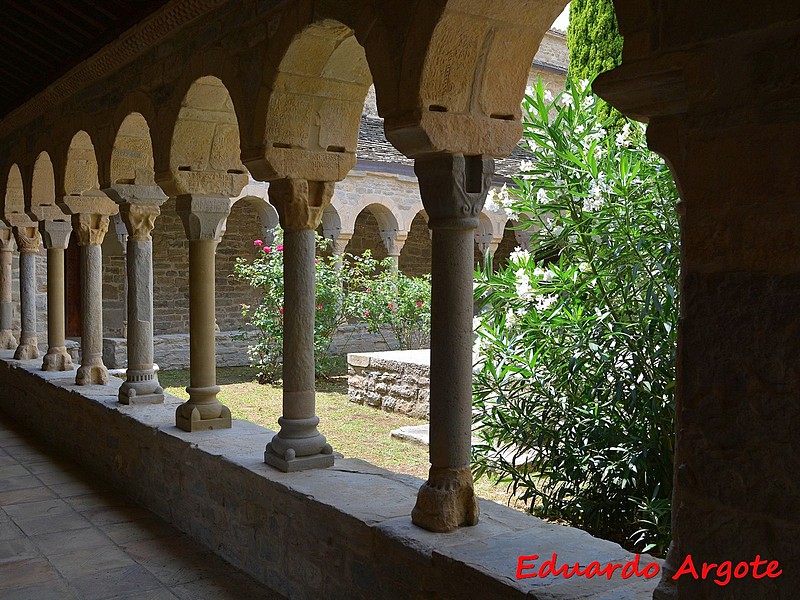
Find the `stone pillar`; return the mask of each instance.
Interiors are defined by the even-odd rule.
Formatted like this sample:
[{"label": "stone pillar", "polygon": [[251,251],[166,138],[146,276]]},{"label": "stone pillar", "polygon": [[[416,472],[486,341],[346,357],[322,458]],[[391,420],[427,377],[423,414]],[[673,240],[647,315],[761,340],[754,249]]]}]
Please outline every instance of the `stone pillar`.
[{"label": "stone pillar", "polygon": [[269,197],[279,214],[284,233],[284,325],[283,348],[283,415],[279,420],[280,430],[266,447],[264,458],[265,462],[285,472],[333,466],[334,460],[331,447],[317,429],[319,419],[315,414],[314,322],[315,318],[315,242],[314,233],[333,194],[334,186],[333,182],[310,182],[304,179],[282,179],[270,182]]},{"label": "stone pillar", "polygon": [[12,271],[12,255],[14,244],[14,240],[11,228],[0,225],[0,349],[13,349],[17,347],[17,341],[13,334]]},{"label": "stone pillar", "polygon": [[62,221],[44,221],[39,223],[44,245],[47,250],[47,306],[48,328],[48,350],[44,357],[42,369],[46,371],[65,371],[74,369],[71,357],[66,349],[65,338],[65,286],[64,253],[68,245],[73,226],[68,222]]},{"label": "stone pillar", "polygon": [[415,159],[415,171],[418,177],[422,201],[429,216],[428,225],[432,232],[432,270],[430,388],[430,456],[431,466],[428,480],[420,489],[411,519],[415,524],[430,531],[447,532],[464,525],[474,525],[478,522],[479,508],[474,494],[470,460],[472,413],[472,344],[474,233],[493,173],[493,161],[479,156],[466,157],[456,154],[439,154]]},{"label": "stone pillar", "polygon": [[190,346],[190,384],[187,388],[190,397],[187,402],[179,406],[176,412],[176,425],[186,432],[226,428],[231,428],[231,411],[219,402],[217,395],[219,388],[216,383],[215,322],[215,251],[224,231],[226,220],[230,212],[231,200],[224,196],[183,195],[177,198],[176,209],[182,219],[189,244]]},{"label": "stone pillar", "polygon": [[13,227],[14,235],[20,253],[19,270],[21,329],[19,344],[13,357],[17,360],[31,360],[39,357],[37,334],[36,303],[36,256],[39,251],[41,243],[41,237],[35,225],[28,227]]},{"label": "stone pillar", "polygon": [[109,381],[108,371],[102,361],[103,339],[102,298],[102,254],[101,245],[109,225],[109,215],[81,213],[72,216],[73,226],[81,253],[81,326],[82,330],[81,343],[81,364],[77,372],[76,385],[106,385]]},{"label": "stone pillar", "polygon": [[157,204],[136,204],[124,203],[121,207],[121,215],[128,232],[126,245],[127,295],[127,362],[126,380],[122,385],[119,392],[119,402],[125,404],[152,404],[164,402],[163,388],[159,384],[153,363],[153,285],[152,240],[151,234],[155,220],[161,211]]},{"label": "stone pillar", "polygon": [[343,264],[343,256],[352,237],[353,233],[349,233],[339,234],[335,237],[330,238],[330,246],[332,254],[336,259],[335,266],[337,271],[341,271]]},{"label": "stone pillar", "polygon": [[394,230],[382,230],[380,233],[382,241],[387,249],[387,255],[392,261],[392,272],[397,273],[399,269],[399,259],[402,249],[407,238],[407,234],[402,234]]}]

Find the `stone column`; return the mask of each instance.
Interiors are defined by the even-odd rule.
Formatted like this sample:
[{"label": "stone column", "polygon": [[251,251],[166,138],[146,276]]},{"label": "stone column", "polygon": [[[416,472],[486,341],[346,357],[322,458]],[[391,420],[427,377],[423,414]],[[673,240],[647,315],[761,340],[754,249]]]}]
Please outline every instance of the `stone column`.
[{"label": "stone column", "polygon": [[264,458],[265,462],[285,472],[333,466],[334,460],[331,447],[317,429],[319,419],[315,414],[314,322],[315,318],[315,240],[314,233],[333,194],[334,186],[333,182],[310,182],[304,179],[282,179],[269,183],[269,197],[279,214],[284,233],[284,325],[283,348],[283,415],[279,420],[280,430],[266,447]]},{"label": "stone column", "polygon": [[0,349],[13,349],[17,347],[17,341],[13,334],[12,271],[12,255],[14,244],[14,240],[11,228],[5,227],[0,224]]},{"label": "stone column", "polygon": [[392,269],[394,273],[397,273],[399,269],[399,259],[402,249],[407,238],[407,234],[401,234],[394,230],[383,230],[380,234],[384,244],[387,249],[387,255],[392,261]]},{"label": "stone column", "polygon": [[37,228],[33,225],[29,227],[13,227],[14,235],[20,253],[19,270],[21,329],[19,344],[13,357],[17,360],[31,360],[39,357],[37,334],[36,303],[36,256],[39,251],[41,243],[41,237]]},{"label": "stone column", "polygon": [[337,271],[341,271],[343,264],[343,256],[352,237],[353,233],[348,233],[340,234],[335,237],[330,238],[330,246],[332,254],[336,259],[335,266]]},{"label": "stone column", "polygon": [[421,488],[411,517],[415,524],[430,531],[445,532],[464,525],[475,525],[480,511],[474,493],[470,462],[472,410],[472,333],[473,299],[472,295],[474,235],[493,171],[493,161],[479,156],[467,157],[461,155],[440,154],[416,159],[415,164],[423,204],[429,216],[428,225],[432,232],[432,272],[430,384],[430,456],[431,466],[428,480]]},{"label": "stone column", "polygon": [[224,231],[225,223],[230,212],[231,200],[224,196],[183,195],[178,197],[176,208],[183,221],[184,227],[189,243],[190,345],[190,384],[187,388],[190,397],[187,402],[179,406],[176,412],[176,425],[185,431],[197,431],[232,427],[230,410],[219,402],[217,395],[219,388],[216,383],[215,322],[215,251]]},{"label": "stone column", "polygon": [[81,326],[82,330],[81,343],[81,364],[77,372],[76,385],[108,385],[108,371],[102,361],[103,337],[102,302],[102,254],[101,245],[109,225],[109,215],[81,213],[73,215],[72,220],[81,254]]},{"label": "stone column", "polygon": [[152,240],[151,234],[155,220],[160,213],[159,205],[126,203],[121,206],[121,216],[128,231],[126,260],[127,282],[127,362],[126,380],[122,385],[119,392],[119,402],[126,404],[152,404],[164,402],[163,388],[159,384],[153,363],[153,285]]},{"label": "stone column", "polygon": [[71,357],[66,349],[65,338],[65,286],[64,253],[68,245],[73,226],[68,222],[62,221],[42,221],[39,226],[47,253],[47,306],[48,328],[48,350],[44,357],[42,369],[46,371],[65,371],[74,369]]}]

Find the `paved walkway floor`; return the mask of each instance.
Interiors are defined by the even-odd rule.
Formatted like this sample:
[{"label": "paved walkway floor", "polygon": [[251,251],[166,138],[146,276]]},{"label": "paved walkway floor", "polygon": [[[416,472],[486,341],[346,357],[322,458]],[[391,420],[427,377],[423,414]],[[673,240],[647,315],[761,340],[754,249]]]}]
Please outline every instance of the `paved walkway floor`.
[{"label": "paved walkway floor", "polygon": [[0,600],[124,600],[280,600],[280,596],[222,560],[150,512],[136,505],[105,485],[97,482],[88,474],[15,428],[14,423],[0,413]]}]

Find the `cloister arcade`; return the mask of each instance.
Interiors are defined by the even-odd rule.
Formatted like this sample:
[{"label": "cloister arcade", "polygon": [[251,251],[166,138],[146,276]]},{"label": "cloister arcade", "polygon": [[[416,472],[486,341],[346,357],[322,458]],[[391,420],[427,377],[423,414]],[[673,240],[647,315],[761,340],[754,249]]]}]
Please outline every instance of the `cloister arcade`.
[{"label": "cloister arcade", "polygon": [[[152,231],[166,201],[173,203],[188,238],[190,373],[189,400],[176,408],[174,426],[197,437],[222,435],[231,425],[230,411],[218,401],[215,374],[215,251],[226,232],[226,219],[251,178],[265,183],[285,234],[285,316],[283,416],[262,460],[286,473],[331,467],[336,459],[315,413],[313,342],[315,229],[343,244],[355,223],[329,209],[335,189],[355,165],[359,122],[366,92],[373,83],[388,141],[413,161],[432,244],[430,471],[410,515],[415,525],[433,532],[450,532],[479,522],[470,469],[473,259],[475,242],[487,249],[500,243],[491,215],[480,214],[493,175],[493,159],[508,155],[521,137],[520,102],[535,49],[566,1],[451,0],[436,2],[178,0],[169,3],[0,121],[0,217],[0,342],[21,361],[36,357],[33,257],[42,243],[47,251],[47,351],[40,367],[49,373],[74,369],[65,347],[64,252],[73,234],[81,252],[82,358],[74,382],[91,389],[110,383],[102,358],[102,242],[116,213],[127,228],[128,370],[117,401],[134,408],[164,401],[153,363],[153,296]],[[682,314],[678,353],[678,424],[673,542],[657,598],[711,598],[714,590],[697,580],[669,578],[689,553],[737,561],[771,553],[785,565],[783,578],[771,581],[767,597],[751,581],[730,592],[730,598],[790,598],[796,589],[800,503],[797,487],[798,355],[797,315],[799,243],[796,200],[800,9],[795,3],[617,2],[616,7],[626,49],[622,66],[598,78],[595,90],[625,113],[649,122],[648,140],[668,161],[682,191]],[[419,214],[417,208],[400,218],[379,200],[366,198],[363,208],[372,211],[392,257]],[[15,243],[20,255],[20,340],[10,333],[10,259]]]}]

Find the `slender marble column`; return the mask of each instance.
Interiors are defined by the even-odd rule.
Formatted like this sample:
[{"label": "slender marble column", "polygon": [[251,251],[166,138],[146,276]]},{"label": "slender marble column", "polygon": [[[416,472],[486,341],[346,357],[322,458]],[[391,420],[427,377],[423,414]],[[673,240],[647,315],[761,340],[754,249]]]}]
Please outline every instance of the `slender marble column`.
[{"label": "slender marble column", "polygon": [[430,457],[431,465],[428,481],[421,487],[411,519],[419,527],[438,532],[450,531],[460,526],[477,524],[479,513],[470,466],[470,451],[472,416],[472,326],[473,304],[472,296],[474,233],[493,173],[493,161],[489,159],[445,154],[416,159],[415,167],[424,206],[429,216],[429,226],[432,231],[432,273],[430,385]]},{"label": "slender marble column", "polygon": [[284,314],[283,357],[283,414],[279,421],[281,428],[266,448],[264,458],[265,462],[285,472],[333,466],[334,460],[331,447],[317,429],[320,420],[315,413],[314,323],[315,317],[315,242],[314,231],[321,221],[323,211],[332,197],[334,184],[327,182],[309,182],[303,179],[281,179],[270,183],[269,192],[270,200],[278,211],[284,232]]},{"label": "slender marble column", "polygon": [[103,331],[102,310],[102,255],[101,244],[109,225],[109,216],[97,214],[81,214],[73,215],[73,227],[77,237],[81,252],[81,299],[82,303],[81,326],[82,330],[81,343],[81,364],[77,372],[76,385],[108,385],[108,371],[102,361]]},{"label": "slender marble column", "polygon": [[13,334],[12,271],[12,253],[14,244],[12,230],[0,224],[0,349],[16,349],[17,341]]},{"label": "slender marble column", "polygon": [[126,404],[151,404],[160,403],[164,401],[163,389],[159,384],[153,363],[153,285],[152,240],[151,234],[155,220],[160,213],[159,205],[137,204],[124,203],[121,207],[121,215],[128,231],[126,264],[127,268],[127,344],[128,364],[125,381],[119,390],[119,402]]},{"label": "slender marble column", "polygon": [[47,254],[47,307],[48,329],[48,349],[43,359],[42,369],[46,371],[60,371],[73,370],[74,366],[71,357],[66,349],[65,338],[65,301],[64,252],[67,247],[72,230],[71,223],[63,221],[44,221],[39,224]]},{"label": "slender marble column", "polygon": [[230,212],[231,203],[229,198],[222,196],[185,195],[177,197],[176,208],[183,221],[185,231],[189,241],[190,353],[190,385],[186,388],[190,399],[176,409],[176,425],[187,432],[232,427],[230,410],[217,399],[215,338],[215,251],[224,231],[226,219]]},{"label": "slender marble column", "polygon": [[21,324],[20,341],[14,355],[15,360],[31,360],[39,357],[37,334],[36,303],[36,256],[39,251],[41,243],[41,237],[35,225],[30,227],[14,227],[14,236],[20,252],[19,269],[20,303]]}]

